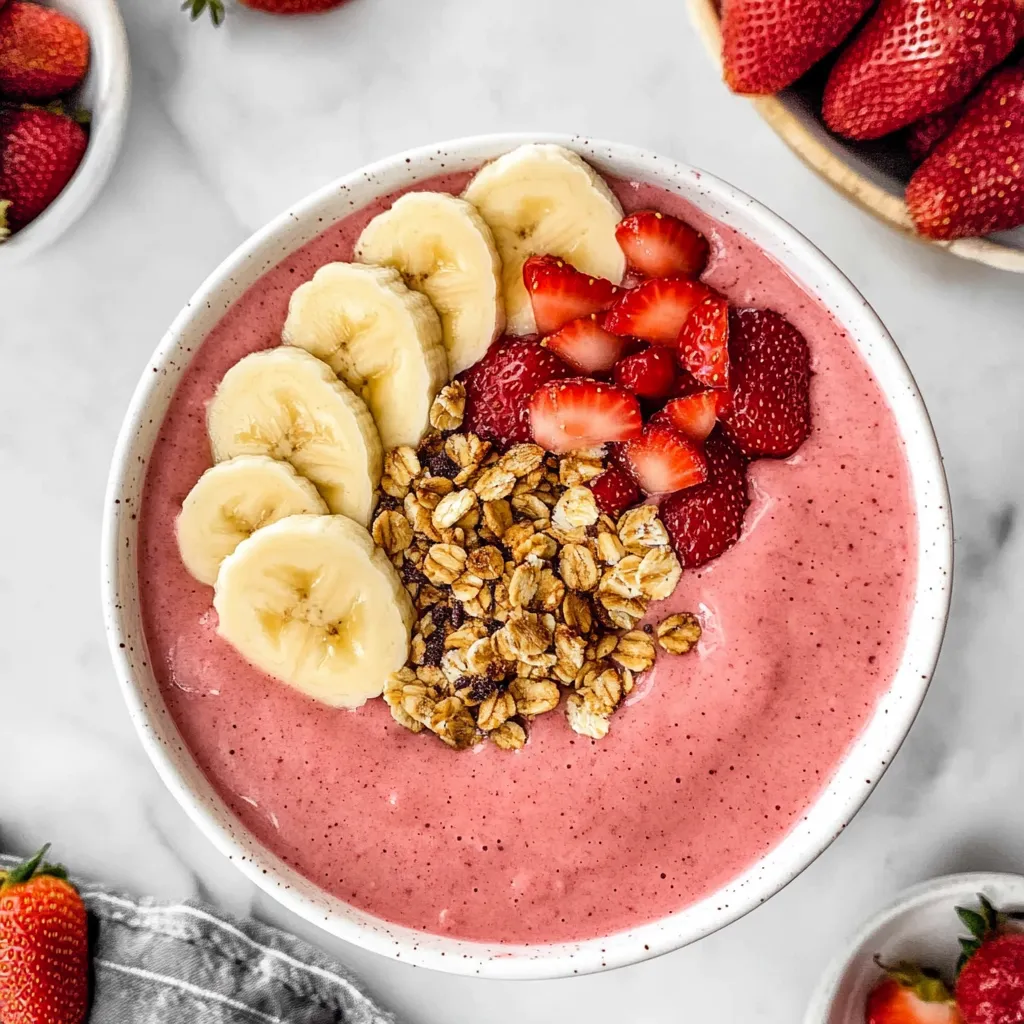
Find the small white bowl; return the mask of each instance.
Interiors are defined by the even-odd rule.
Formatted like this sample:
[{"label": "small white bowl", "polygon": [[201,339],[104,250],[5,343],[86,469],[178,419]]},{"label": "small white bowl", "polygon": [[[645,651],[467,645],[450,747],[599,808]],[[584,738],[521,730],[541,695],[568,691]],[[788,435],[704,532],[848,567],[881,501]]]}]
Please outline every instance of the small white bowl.
[{"label": "small white bowl", "polygon": [[[134,724],[159,774],[199,827],[252,881],[298,915],[347,941],[405,962],[446,971],[508,979],[557,977],[610,969],[669,952],[717,930],[770,898],[818,856],[853,817],[899,748],[924,698],[941,646],[951,591],[952,538],[948,491],[934,433],[917,387],[895,344],[865,300],[835,266],[794,229],[745,194],[713,176],[667,158],[616,143],[558,135],[505,134],[463,139],[402,153],[349,174],[298,203],[247,240],[213,272],[171,326],[146,369],[130,405],[114,455],[104,510],[102,577],[104,615],[113,660]],[[353,210],[444,169],[450,173],[471,169],[524,143],[551,142],[572,148],[603,173],[657,185],[678,193],[711,216],[738,230],[790,271],[846,327],[888,399],[905,445],[918,524],[918,578],[905,651],[893,682],[824,790],[791,832],[763,858],[719,890],[669,917],[603,938],[550,945],[507,945],[465,941],[399,927],[355,908],[317,887],[267,850],[235,818],[197,766],[169,714],[153,672],[141,622],[137,569],[137,516],[148,460],[173,392],[205,337],[230,306],[269,268]]]},{"label": "small white bowl", "polygon": [[54,7],[75,19],[89,34],[91,47],[89,71],[79,94],[79,104],[91,113],[89,144],[81,163],[72,179],[58,197],[38,218],[0,245],[0,270],[40,251],[54,241],[70,227],[92,203],[108,179],[120,150],[128,114],[131,78],[128,39],[116,0],[45,0],[45,5]]},{"label": "small white bowl", "polygon": [[804,1024],[864,1024],[866,996],[882,976],[874,957],[889,965],[903,960],[938,969],[949,983],[960,952],[957,938],[968,934],[955,912],[956,907],[976,908],[978,893],[984,894],[998,910],[1019,910],[1024,908],[1024,876],[1004,873],[977,872],[945,876],[927,881],[906,890],[890,905],[868,921],[833,962],[812,998],[804,1019]]}]

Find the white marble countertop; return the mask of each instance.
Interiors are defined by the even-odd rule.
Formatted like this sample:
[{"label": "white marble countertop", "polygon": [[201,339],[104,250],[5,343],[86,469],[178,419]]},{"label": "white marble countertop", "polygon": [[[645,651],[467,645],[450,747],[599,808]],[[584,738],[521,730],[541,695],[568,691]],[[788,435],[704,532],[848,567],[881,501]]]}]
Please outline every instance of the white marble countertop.
[{"label": "white marble countertop", "polygon": [[[56,247],[0,280],[0,480],[0,527],[8,539],[0,563],[0,846],[22,852],[48,838],[78,872],[168,899],[194,894],[295,930],[333,950],[363,976],[374,993],[409,1022],[675,1021],[679,1019],[794,1024],[829,957],[860,921],[901,887],[936,873],[970,869],[1023,870],[1024,699],[1018,643],[1024,611],[1024,531],[1019,529],[1024,435],[1018,396],[1024,394],[1024,279],[962,262],[896,236],[835,195],[797,162],[743,101],[726,95],[689,25],[682,0],[529,0],[500,4],[490,0],[355,0],[331,16],[287,22],[236,11],[219,32],[179,15],[177,0],[123,0],[135,66],[134,104],[124,155],[100,201]],[[685,950],[636,967],[589,978],[539,983],[498,983],[442,976],[377,958],[305,927],[254,890],[193,826],[158,780],[130,726],[108,659],[99,610],[98,542],[103,488],[116,432],[135,381],[165,327],[211,268],[253,230],[302,194],[365,162],[410,146],[462,135],[516,129],[577,132],[629,142],[701,165],[755,195],[801,229],[845,270],[886,321],[914,370],[936,423],[953,491],[959,549],[954,614],[940,668],[915,729],[869,803],[834,845],[785,891],[740,922]]]}]

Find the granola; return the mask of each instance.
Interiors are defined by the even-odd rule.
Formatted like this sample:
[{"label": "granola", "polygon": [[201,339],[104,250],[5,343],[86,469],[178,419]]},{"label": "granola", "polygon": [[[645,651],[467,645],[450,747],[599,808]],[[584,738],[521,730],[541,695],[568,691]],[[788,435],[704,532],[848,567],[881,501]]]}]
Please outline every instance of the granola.
[{"label": "granola", "polygon": [[454,750],[466,749],[487,739],[503,750],[519,750],[527,741],[530,721],[563,705],[569,726],[579,734],[598,740],[607,734],[613,714],[633,688],[635,677],[655,664],[656,644],[669,653],[686,653],[700,638],[700,627],[694,615],[673,615],[655,627],[638,628],[651,602],[672,593],[682,571],[654,505],[627,510],[617,522],[600,513],[589,483],[604,470],[604,450],[596,447],[557,457],[532,444],[517,444],[501,455],[475,434],[460,431],[466,398],[459,384],[442,390],[430,412],[432,431],[417,450],[401,446],[386,453],[382,486],[387,496],[372,526],[373,538],[399,569],[420,617],[413,633],[407,665],[388,680],[383,697],[396,721],[411,732],[431,732]]}]

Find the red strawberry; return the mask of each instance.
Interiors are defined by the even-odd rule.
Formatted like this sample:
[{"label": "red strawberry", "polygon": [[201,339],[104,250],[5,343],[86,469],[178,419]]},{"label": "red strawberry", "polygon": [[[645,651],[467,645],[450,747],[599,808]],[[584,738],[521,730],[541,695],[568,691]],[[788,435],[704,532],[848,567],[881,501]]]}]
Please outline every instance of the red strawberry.
[{"label": "red strawberry", "polygon": [[946,985],[936,973],[907,963],[901,963],[894,967],[886,969],[886,976],[868,994],[865,1012],[867,1024],[960,1024],[961,1019]]},{"label": "red strawberry", "polygon": [[725,392],[713,390],[705,390],[673,399],[653,416],[650,422],[670,425],[686,438],[695,443],[700,444],[708,437],[716,424],[719,411],[719,403]]},{"label": "red strawberry", "polygon": [[76,889],[68,882],[63,868],[42,862],[48,847],[44,847],[34,857],[7,872],[0,872],[0,1019],[6,1024],[81,1024],[86,1018],[88,999],[88,938],[86,910]]},{"label": "red strawberry", "polygon": [[832,130],[853,139],[875,139],[948,107],[968,95],[985,74],[1008,56],[1018,39],[1022,12],[1017,0],[882,0],[878,9],[832,69],[823,99],[823,118]]},{"label": "red strawberry", "polygon": [[1024,1020],[1024,934],[1007,929],[1008,920],[983,896],[979,896],[980,911],[957,908],[958,915],[971,932],[972,938],[959,940],[963,951],[955,989],[956,1002],[965,1024],[1018,1024]]},{"label": "red strawberry", "polygon": [[649,279],[625,292],[606,315],[604,325],[606,329],[618,335],[639,337],[649,342],[675,346],[682,328],[694,308],[712,292],[707,286],[685,277]]},{"label": "red strawberry", "polygon": [[707,468],[707,481],[703,484],[668,496],[660,503],[660,514],[683,568],[696,568],[719,556],[736,542],[740,535],[745,511],[749,503],[746,481],[746,459],[729,438],[720,430],[715,430],[706,441],[704,452]]},{"label": "red strawberry", "polygon": [[[319,13],[341,6],[347,0],[239,0],[245,5],[253,9],[272,14],[289,15]],[[221,25],[225,15],[224,0],[185,0],[182,9],[190,11],[192,20],[196,20],[204,11],[208,11],[215,25]]]},{"label": "red strawberry", "polygon": [[1024,224],[1024,66],[999,72],[970,103],[961,121],[916,171],[906,190],[907,205],[918,231],[927,237],[944,240],[980,235]]},{"label": "red strawberry", "polygon": [[650,278],[678,275],[699,276],[707,264],[709,253],[708,243],[704,235],[677,218],[655,211],[647,210],[631,214],[622,220],[616,229],[616,237],[630,267],[639,274]]},{"label": "red strawberry", "polygon": [[621,289],[609,281],[582,273],[560,258],[545,255],[528,257],[523,267],[524,284],[530,296],[538,332],[547,335],[558,330],[572,320],[608,309],[618,299]]},{"label": "red strawberry", "polygon": [[611,517],[616,519],[628,508],[638,503],[640,499],[640,492],[635,482],[622,470],[614,466],[610,466],[589,484],[600,510]]},{"label": "red strawberry", "polygon": [[698,381],[711,388],[727,388],[729,384],[729,357],[728,350],[729,328],[729,316],[728,303],[722,296],[712,293],[702,300],[684,324],[678,339],[679,361]]},{"label": "red strawberry", "polygon": [[6,208],[7,227],[12,231],[20,230],[46,209],[70,181],[85,152],[87,137],[82,127],[69,117],[43,109],[27,108],[0,111],[0,239],[3,235],[4,203],[9,204]]},{"label": "red strawberry", "polygon": [[622,445],[622,454],[634,478],[647,495],[667,494],[702,484],[707,478],[707,464],[699,448],[669,425],[651,423],[645,427],[641,436]]},{"label": "red strawberry", "polygon": [[910,126],[907,132],[906,147],[909,155],[915,164],[921,163],[950,132],[960,120],[966,108],[965,102],[959,102],[942,111],[928,115]]},{"label": "red strawberry", "polygon": [[611,370],[622,355],[627,345],[626,340],[604,330],[596,313],[571,321],[540,343],[554,352],[569,365],[587,374],[605,373]]},{"label": "red strawberry", "polygon": [[460,375],[466,391],[465,429],[497,443],[501,447],[528,441],[530,437],[528,402],[534,392],[544,384],[569,376],[569,368],[534,339],[499,339],[480,361]]},{"label": "red strawberry", "polygon": [[20,0],[12,0],[0,13],[0,93],[15,99],[51,99],[77,86],[84,78],[88,66],[90,49],[88,35],[78,23],[56,10]]},{"label": "red strawberry", "polygon": [[767,94],[779,91],[797,80],[822,58],[842,42],[872,5],[872,0],[721,0],[724,76],[732,91],[747,94]]},{"label": "red strawberry", "polygon": [[614,385],[582,378],[563,381],[554,381],[539,388],[529,401],[529,414],[533,440],[548,451],[559,453],[639,436],[643,428],[640,408],[636,398],[629,392]]},{"label": "red strawberry", "polygon": [[673,355],[667,348],[650,347],[644,350],[625,357],[616,364],[613,378],[615,383],[634,393],[640,398],[659,399],[667,397],[674,392],[677,375],[675,359]]},{"label": "red strawberry", "polygon": [[781,315],[771,310],[745,309],[730,313],[730,355],[733,385],[731,403],[719,414],[725,430],[747,456],[785,457],[793,453],[807,437],[810,431],[809,385],[810,381],[809,352],[805,338]]}]

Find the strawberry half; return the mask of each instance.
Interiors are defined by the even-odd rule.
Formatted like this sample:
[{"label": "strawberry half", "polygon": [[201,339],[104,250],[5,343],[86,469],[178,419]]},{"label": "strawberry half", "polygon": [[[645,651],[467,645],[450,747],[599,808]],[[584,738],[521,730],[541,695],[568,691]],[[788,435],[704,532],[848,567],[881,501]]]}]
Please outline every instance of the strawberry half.
[{"label": "strawberry half", "polygon": [[611,370],[627,348],[626,340],[605,330],[601,325],[601,321],[596,313],[571,321],[559,330],[545,338],[540,344],[556,353],[567,364],[586,374],[606,373]]},{"label": "strawberry half", "polygon": [[523,267],[524,284],[530,296],[537,329],[540,334],[549,335],[573,320],[606,310],[615,302],[621,293],[621,289],[610,281],[582,273],[560,258],[545,255],[528,257]]},{"label": "strawberry half", "polygon": [[960,1024],[961,1019],[947,987],[936,972],[907,963],[901,963],[891,968],[883,968],[887,974],[868,994],[865,1010],[866,1024]]},{"label": "strawberry half", "polygon": [[985,74],[1008,56],[1019,38],[1021,12],[1017,0],[884,0],[833,68],[824,92],[823,115],[829,129],[850,138],[863,140],[879,138],[949,106],[967,96]]},{"label": "strawberry half", "polygon": [[534,393],[529,403],[529,417],[533,440],[547,450],[559,454],[581,448],[638,437],[643,429],[641,411],[636,397],[626,390],[613,385],[583,378],[547,383]]},{"label": "strawberry half", "polygon": [[907,204],[918,231],[927,237],[944,240],[980,235],[1024,225],[1024,66],[998,72],[971,102],[959,123],[915,172],[906,191]]},{"label": "strawberry half", "polygon": [[770,310],[744,309],[730,313],[730,356],[733,385],[731,403],[719,414],[725,430],[747,456],[785,457],[793,453],[810,433],[810,371],[808,346],[802,334],[782,315]]},{"label": "strawberry half", "polygon": [[522,338],[498,340],[482,359],[458,377],[466,387],[465,429],[504,447],[530,440],[528,405],[530,398],[537,389],[548,382],[566,377],[572,371],[551,352],[544,348],[535,339]]},{"label": "strawberry half", "polygon": [[714,428],[719,414],[719,406],[725,392],[709,389],[672,399],[650,419],[652,424],[667,424],[694,443],[700,444],[708,437]]},{"label": "strawberry half", "polygon": [[657,400],[662,399],[672,394],[676,385],[677,373],[675,358],[667,348],[652,347],[625,357],[615,365],[613,378],[615,383],[642,398]]},{"label": "strawberry half", "polygon": [[678,339],[679,358],[682,365],[700,382],[711,388],[727,388],[729,384],[729,308],[725,297],[712,293],[701,301],[684,324]]},{"label": "strawberry half", "polygon": [[651,279],[624,293],[606,315],[604,327],[616,335],[637,337],[649,342],[675,346],[683,326],[696,306],[713,292],[701,283],[685,277]]},{"label": "strawberry half", "polygon": [[770,94],[783,89],[805,74],[810,68],[842,42],[872,5],[872,0],[721,0],[724,77],[732,91],[744,94]]},{"label": "strawberry half", "polygon": [[719,428],[710,435],[704,447],[704,456],[707,468],[706,483],[670,495],[660,503],[660,515],[683,568],[696,568],[719,556],[736,542],[741,533],[744,515],[749,503],[746,480],[747,461],[732,441]]},{"label": "strawberry half", "polygon": [[651,423],[645,427],[641,436],[623,445],[622,455],[635,479],[646,495],[658,495],[683,490],[703,483],[707,478],[707,464],[699,448],[669,425]]},{"label": "strawberry half", "polygon": [[680,275],[698,277],[708,262],[709,246],[704,235],[678,218],[655,211],[647,210],[633,213],[622,220],[616,228],[616,237],[631,269],[644,276],[653,278]]},{"label": "strawberry half", "polygon": [[599,509],[616,520],[627,509],[638,503],[640,499],[640,492],[636,484],[623,470],[611,465],[601,474],[589,483]]}]

